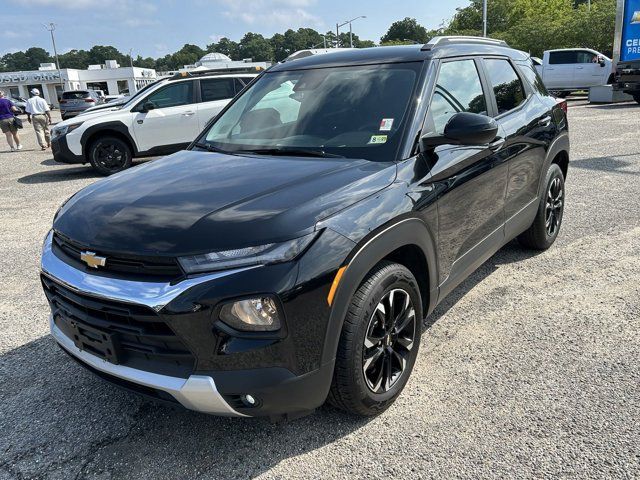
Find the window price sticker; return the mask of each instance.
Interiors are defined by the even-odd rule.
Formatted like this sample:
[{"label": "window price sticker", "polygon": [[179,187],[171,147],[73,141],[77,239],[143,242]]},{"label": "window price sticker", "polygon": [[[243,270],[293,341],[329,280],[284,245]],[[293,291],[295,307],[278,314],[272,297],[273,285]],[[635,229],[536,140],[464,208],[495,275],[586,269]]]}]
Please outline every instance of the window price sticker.
[{"label": "window price sticker", "polygon": [[372,135],[368,143],[369,144],[382,144],[386,143],[387,139],[387,135]]},{"label": "window price sticker", "polygon": [[381,120],[381,121],[379,129],[381,131],[390,131],[392,128],[394,120],[393,118],[385,118]]}]

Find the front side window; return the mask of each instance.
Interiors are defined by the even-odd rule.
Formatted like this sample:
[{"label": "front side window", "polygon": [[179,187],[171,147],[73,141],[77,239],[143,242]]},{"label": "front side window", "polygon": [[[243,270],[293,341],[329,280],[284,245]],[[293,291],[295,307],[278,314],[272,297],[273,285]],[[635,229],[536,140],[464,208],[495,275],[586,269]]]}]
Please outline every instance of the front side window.
[{"label": "front side window", "polygon": [[168,85],[149,95],[143,103],[152,103],[156,109],[185,105],[193,103],[193,81],[187,81]]},{"label": "front side window", "polygon": [[445,125],[454,114],[461,112],[468,112],[482,114],[487,114],[486,100],[476,65],[473,60],[462,60],[443,63],[439,72],[429,111],[432,124],[431,129],[438,134],[444,133]]},{"label": "front side window", "polygon": [[592,52],[586,51],[580,51],[578,52],[577,53],[577,63],[598,63],[598,55]]},{"label": "front side window", "polygon": [[377,161],[393,161],[396,155],[413,96],[421,62],[369,66],[352,66],[266,73],[237,99],[203,136],[205,142],[213,147],[234,152],[244,151],[307,150],[352,158],[362,158]]},{"label": "front side window", "polygon": [[218,78],[216,79],[200,79],[201,97],[202,102],[230,99],[235,95],[234,78]]},{"label": "front side window", "polygon": [[510,111],[523,103],[526,97],[522,83],[510,62],[503,59],[486,59],[485,63],[489,77],[490,82],[493,88],[497,105],[498,115]]}]

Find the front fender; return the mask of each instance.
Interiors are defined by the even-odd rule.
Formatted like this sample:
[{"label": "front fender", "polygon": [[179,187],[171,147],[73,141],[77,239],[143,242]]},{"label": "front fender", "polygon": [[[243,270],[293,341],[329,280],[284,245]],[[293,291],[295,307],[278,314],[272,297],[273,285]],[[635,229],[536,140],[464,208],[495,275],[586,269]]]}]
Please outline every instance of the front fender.
[{"label": "front fender", "polygon": [[344,319],[353,296],[367,274],[374,266],[398,248],[410,245],[417,246],[425,256],[428,267],[426,274],[429,294],[428,307],[424,315],[433,310],[438,299],[437,276],[437,262],[435,237],[423,221],[415,217],[408,217],[383,226],[367,235],[352,251],[344,262],[346,267],[343,272],[333,298],[328,326],[327,327],[321,363],[334,362]]}]

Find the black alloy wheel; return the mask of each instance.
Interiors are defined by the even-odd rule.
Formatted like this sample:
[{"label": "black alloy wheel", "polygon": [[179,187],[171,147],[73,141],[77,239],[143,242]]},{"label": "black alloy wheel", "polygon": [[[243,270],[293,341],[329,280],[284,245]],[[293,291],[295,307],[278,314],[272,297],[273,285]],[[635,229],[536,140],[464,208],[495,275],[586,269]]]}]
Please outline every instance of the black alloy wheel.
[{"label": "black alloy wheel", "polygon": [[416,322],[415,311],[409,294],[404,289],[394,289],[387,293],[379,302],[369,322],[364,339],[363,362],[363,372],[366,383],[370,390],[375,393],[383,393],[389,391],[401,377],[406,369],[407,359],[413,347],[416,333]]},{"label": "black alloy wheel", "polygon": [[328,398],[331,404],[350,413],[363,416],[370,416],[379,414],[389,407],[401,393],[409,378],[418,354],[421,334],[422,306],[421,294],[415,277],[405,266],[385,260],[375,265],[363,280],[351,298],[340,334],[332,383]]},{"label": "black alloy wheel", "polygon": [[564,193],[560,177],[555,177],[550,184],[547,191],[547,198],[545,208],[545,226],[548,236],[554,236],[559,228],[560,222],[562,217]]},{"label": "black alloy wheel", "polygon": [[545,188],[539,200],[538,210],[534,219],[531,225],[528,229],[518,236],[518,240],[524,247],[540,250],[548,249],[554,242],[558,235],[562,223],[565,201],[564,175],[558,164],[554,163],[550,165],[545,178]]},{"label": "black alloy wheel", "polygon": [[120,138],[112,137],[103,137],[95,141],[90,148],[89,156],[91,164],[101,175],[111,175],[127,168],[132,164],[132,156],[130,147]]}]

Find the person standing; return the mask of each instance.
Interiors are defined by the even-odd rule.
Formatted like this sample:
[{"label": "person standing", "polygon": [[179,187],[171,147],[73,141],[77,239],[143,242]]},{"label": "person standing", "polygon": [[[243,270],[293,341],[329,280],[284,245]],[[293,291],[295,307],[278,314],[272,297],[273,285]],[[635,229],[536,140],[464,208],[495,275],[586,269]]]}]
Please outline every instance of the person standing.
[{"label": "person standing", "polygon": [[42,150],[45,150],[50,147],[50,134],[48,126],[51,122],[50,108],[46,101],[40,97],[40,92],[36,87],[29,92],[33,95],[26,101],[26,108],[27,118],[29,122],[33,124],[34,129],[36,133],[37,140]]},{"label": "person standing", "polygon": [[5,94],[4,91],[0,90],[0,129],[6,136],[7,141],[10,147],[11,151],[21,150],[22,146],[18,135],[17,128],[14,123],[14,112],[18,112],[18,110],[9,99],[5,98]]}]

